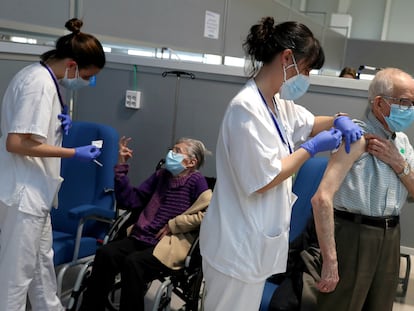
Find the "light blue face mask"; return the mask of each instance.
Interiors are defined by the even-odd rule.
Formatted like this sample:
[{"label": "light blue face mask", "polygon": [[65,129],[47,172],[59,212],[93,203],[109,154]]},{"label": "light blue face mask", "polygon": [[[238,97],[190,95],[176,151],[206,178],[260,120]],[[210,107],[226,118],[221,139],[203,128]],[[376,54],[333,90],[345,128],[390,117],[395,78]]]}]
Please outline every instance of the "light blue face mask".
[{"label": "light blue face mask", "polygon": [[67,67],[65,73],[64,78],[63,78],[59,81],[60,85],[61,85],[66,88],[72,90],[77,90],[83,87],[85,87],[89,85],[89,80],[85,80],[80,77],[79,74],[78,67],[76,67],[76,69],[75,78],[70,79],[67,77],[68,73],[68,69]]},{"label": "light blue face mask", "polygon": [[388,117],[384,116],[384,118],[387,124],[391,131],[398,132],[404,131],[410,127],[414,121],[414,107],[408,107],[401,109],[401,106],[396,104],[392,104],[390,105],[391,111],[390,109],[390,114]]},{"label": "light blue face mask", "polygon": [[[310,84],[309,77],[304,75],[299,72],[294,56],[292,55],[293,64],[283,68],[284,72],[284,82],[280,88],[279,93],[281,99],[290,100],[295,100],[299,98],[305,94],[308,89]],[[286,80],[286,70],[294,66],[297,73],[298,74]]]},{"label": "light blue face mask", "polygon": [[166,160],[165,164],[165,168],[175,176],[179,175],[182,171],[183,172],[186,168],[182,163],[185,157],[183,154],[172,152],[174,151],[170,150],[167,155],[165,159]]}]

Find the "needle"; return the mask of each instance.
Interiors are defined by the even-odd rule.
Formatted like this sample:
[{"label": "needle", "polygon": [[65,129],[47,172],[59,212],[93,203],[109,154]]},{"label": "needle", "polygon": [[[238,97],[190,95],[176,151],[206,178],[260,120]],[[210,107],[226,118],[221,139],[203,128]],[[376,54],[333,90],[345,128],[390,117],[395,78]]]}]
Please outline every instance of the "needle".
[{"label": "needle", "polygon": [[103,164],[95,159],[92,161],[94,162],[98,165],[102,167],[103,167]]}]

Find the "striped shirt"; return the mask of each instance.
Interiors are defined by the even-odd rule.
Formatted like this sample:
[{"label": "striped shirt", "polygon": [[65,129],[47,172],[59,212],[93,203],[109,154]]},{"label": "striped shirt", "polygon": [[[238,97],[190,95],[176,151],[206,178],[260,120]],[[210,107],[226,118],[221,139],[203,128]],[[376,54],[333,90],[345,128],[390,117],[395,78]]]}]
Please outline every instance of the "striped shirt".
[{"label": "striped shirt", "polygon": [[127,176],[129,164],[120,164],[115,166],[115,192],[117,203],[128,209],[142,209],[137,222],[132,229],[131,236],[137,239],[153,245],[157,244],[159,240],[155,238],[156,234],[167,224],[169,220],[181,214],[188,209],[192,205],[202,192],[208,189],[207,181],[200,172],[196,171],[181,177],[173,177],[171,173],[164,169],[159,170],[153,174],[138,187],[132,186]]},{"label": "striped shirt", "polygon": [[[339,210],[342,210],[357,214],[372,216],[384,216],[399,215],[401,209],[406,201],[408,193],[405,187],[398,176],[390,166],[374,156],[371,155],[365,151],[353,165],[336,194],[334,200],[334,207]],[[394,133],[387,131],[371,112],[369,112],[365,121],[354,120],[365,132],[374,134],[392,141],[411,167],[414,167],[414,154],[413,149],[406,134],[399,132]]]}]

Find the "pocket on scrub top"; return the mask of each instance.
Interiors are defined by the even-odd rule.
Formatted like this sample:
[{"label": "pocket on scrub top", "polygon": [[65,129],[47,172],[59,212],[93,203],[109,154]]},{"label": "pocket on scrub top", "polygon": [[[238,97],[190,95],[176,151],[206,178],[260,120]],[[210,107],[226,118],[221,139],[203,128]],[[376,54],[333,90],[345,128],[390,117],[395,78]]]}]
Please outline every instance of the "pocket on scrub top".
[{"label": "pocket on scrub top", "polygon": [[[261,256],[260,260],[261,264],[265,271],[270,271],[270,269],[275,273],[285,272],[288,253],[288,241],[289,231],[285,231],[279,235],[272,237],[266,235],[262,233],[261,238]],[[278,269],[275,271],[272,269]]]},{"label": "pocket on scrub top", "polygon": [[52,205],[56,198],[58,191],[63,180],[61,177],[55,178],[47,176],[43,177],[43,182],[36,181],[32,181],[25,185],[24,193],[20,205],[19,210],[27,213],[41,216],[50,211]]}]

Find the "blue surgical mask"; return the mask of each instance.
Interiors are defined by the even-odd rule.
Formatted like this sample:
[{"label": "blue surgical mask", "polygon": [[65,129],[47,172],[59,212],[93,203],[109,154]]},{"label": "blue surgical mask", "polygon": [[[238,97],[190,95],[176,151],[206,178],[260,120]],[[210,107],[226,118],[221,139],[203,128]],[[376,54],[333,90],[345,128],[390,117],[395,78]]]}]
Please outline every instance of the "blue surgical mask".
[{"label": "blue surgical mask", "polygon": [[81,88],[89,85],[89,80],[85,80],[80,77],[79,74],[78,67],[76,67],[76,69],[75,78],[70,79],[67,77],[68,73],[68,68],[66,68],[65,74],[64,76],[59,82],[62,86],[68,89],[73,90],[77,90]]},{"label": "blue surgical mask", "polygon": [[169,151],[166,157],[165,168],[175,176],[176,176],[183,172],[186,168],[182,163],[185,157],[183,154],[177,153],[176,153],[171,150],[172,151]]},{"label": "blue surgical mask", "polygon": [[384,116],[384,118],[387,124],[391,131],[398,132],[404,131],[410,127],[414,121],[414,107],[408,107],[402,108],[400,107],[405,107],[396,104],[392,104],[390,105],[391,111],[390,109],[390,114],[388,117]]},{"label": "blue surgical mask", "polygon": [[[293,64],[283,68],[284,72],[284,81],[282,85],[279,90],[279,94],[281,99],[290,100],[295,100],[299,98],[305,94],[308,89],[310,84],[309,77],[304,75],[299,72],[293,53],[292,56]],[[294,76],[286,80],[286,70],[292,67],[293,65],[296,69],[297,75]]]}]

